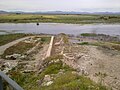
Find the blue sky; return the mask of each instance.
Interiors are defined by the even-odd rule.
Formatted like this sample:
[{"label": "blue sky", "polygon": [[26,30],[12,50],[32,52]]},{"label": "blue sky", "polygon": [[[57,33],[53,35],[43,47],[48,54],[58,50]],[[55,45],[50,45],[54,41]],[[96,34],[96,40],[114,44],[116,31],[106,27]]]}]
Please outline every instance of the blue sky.
[{"label": "blue sky", "polygon": [[0,0],[0,10],[16,11],[32,11],[30,12],[35,11],[77,11],[90,12],[105,11],[116,12],[120,12],[120,0]]}]

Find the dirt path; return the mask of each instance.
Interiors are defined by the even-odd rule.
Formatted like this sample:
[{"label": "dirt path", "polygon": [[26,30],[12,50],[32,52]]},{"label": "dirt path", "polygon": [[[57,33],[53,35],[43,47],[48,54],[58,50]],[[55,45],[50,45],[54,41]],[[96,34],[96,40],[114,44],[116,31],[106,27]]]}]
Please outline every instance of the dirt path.
[{"label": "dirt path", "polygon": [[11,42],[2,46],[0,46],[0,55],[2,55],[6,49],[18,43],[19,42],[24,40],[30,38],[30,35],[29,37],[25,37]]}]

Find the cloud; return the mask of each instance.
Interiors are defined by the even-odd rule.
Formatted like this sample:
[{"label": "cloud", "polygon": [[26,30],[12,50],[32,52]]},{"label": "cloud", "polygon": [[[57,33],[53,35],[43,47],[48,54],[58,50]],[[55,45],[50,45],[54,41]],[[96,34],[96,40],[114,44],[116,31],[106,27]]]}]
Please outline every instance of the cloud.
[{"label": "cloud", "polygon": [[88,10],[97,11],[99,10],[102,11],[100,10],[105,11],[120,11],[120,0],[0,0],[0,9],[3,10],[16,10],[31,11],[48,11],[53,10],[51,11],[55,10],[68,11],[79,11],[86,10],[90,11]]}]

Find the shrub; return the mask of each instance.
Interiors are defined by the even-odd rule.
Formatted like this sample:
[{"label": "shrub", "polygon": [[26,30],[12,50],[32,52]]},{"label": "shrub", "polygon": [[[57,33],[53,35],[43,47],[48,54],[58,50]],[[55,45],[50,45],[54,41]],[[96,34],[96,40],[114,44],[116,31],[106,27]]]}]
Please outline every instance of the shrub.
[{"label": "shrub", "polygon": [[89,45],[89,43],[87,42],[81,42],[83,43],[79,43],[79,45]]},{"label": "shrub", "polygon": [[80,35],[82,36],[86,36],[90,37],[97,36],[97,34],[93,33],[84,33]]}]

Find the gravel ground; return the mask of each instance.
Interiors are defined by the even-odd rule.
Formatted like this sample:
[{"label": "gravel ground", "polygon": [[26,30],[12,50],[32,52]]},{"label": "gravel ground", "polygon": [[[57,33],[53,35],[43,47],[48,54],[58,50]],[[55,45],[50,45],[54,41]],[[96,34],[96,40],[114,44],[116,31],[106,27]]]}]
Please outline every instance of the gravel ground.
[{"label": "gravel ground", "polygon": [[[104,85],[106,85],[113,88],[113,90],[120,90],[120,52],[118,51],[108,50],[108,51],[105,49],[98,49],[98,47],[94,46],[85,46],[87,45],[80,46],[80,45],[76,47],[74,44],[73,48],[75,54],[75,52],[77,53],[76,57],[77,55],[76,63],[81,67],[87,72],[87,76],[89,77],[96,82],[100,83]],[[78,57],[79,55],[79,59]]]}]

